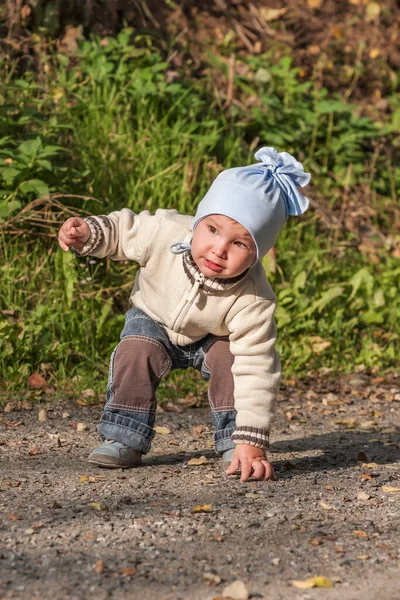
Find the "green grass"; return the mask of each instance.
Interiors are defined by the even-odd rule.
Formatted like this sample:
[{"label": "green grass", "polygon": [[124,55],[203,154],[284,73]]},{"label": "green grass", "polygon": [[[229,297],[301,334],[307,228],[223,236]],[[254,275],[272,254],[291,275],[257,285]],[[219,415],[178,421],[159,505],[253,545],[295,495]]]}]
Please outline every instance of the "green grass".
[{"label": "green grass", "polygon": [[[27,212],[30,219],[24,226],[17,217],[35,198],[49,193],[76,194],[87,199],[64,197],[65,206],[100,214],[126,206],[136,211],[161,207],[191,213],[220,168],[251,162],[255,145],[274,145],[281,151],[292,151],[314,175],[312,193],[329,207],[339,210],[345,194],[349,205],[362,194],[373,217],[373,225],[390,235],[400,175],[397,157],[399,96],[394,92],[390,100],[393,110],[385,119],[374,120],[340,98],[331,96],[312,81],[303,83],[288,56],[268,69],[268,55],[249,59],[235,82],[241,101],[226,110],[212,93],[216,82],[206,77],[195,82],[181,78],[168,84],[164,74],[169,67],[155,48],[140,46],[127,29],[103,47],[98,40],[84,41],[72,69],[64,55],[42,56],[45,67],[39,80],[36,71],[26,71],[22,77],[2,58],[0,165],[0,216],[2,265],[0,269],[0,363],[4,389],[25,390],[29,374],[42,371],[57,390],[71,382],[74,391],[87,387],[104,390],[109,355],[118,338],[136,268],[132,264],[76,258],[57,249],[55,234],[62,215],[51,205]],[[292,221],[281,234],[277,246],[277,267],[269,276],[279,299],[277,317],[280,352],[286,376],[301,375],[323,368],[338,372],[364,368],[379,371],[394,369],[399,350],[400,323],[399,262],[385,246],[374,249],[374,262],[358,250],[356,237],[323,228],[317,212],[309,211],[304,218]],[[193,373],[173,375],[162,387],[161,395],[168,398],[204,393],[205,385]],[[224,76],[225,66],[214,59],[214,70]],[[392,153],[380,150],[391,145]]]}]

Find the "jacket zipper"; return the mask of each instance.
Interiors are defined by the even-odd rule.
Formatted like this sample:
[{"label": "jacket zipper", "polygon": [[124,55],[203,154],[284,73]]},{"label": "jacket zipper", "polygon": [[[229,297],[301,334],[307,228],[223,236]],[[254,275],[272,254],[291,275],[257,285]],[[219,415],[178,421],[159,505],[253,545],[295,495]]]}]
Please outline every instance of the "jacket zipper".
[{"label": "jacket zipper", "polygon": [[205,281],[205,277],[202,275],[195,279],[195,281],[189,295],[186,300],[185,304],[182,309],[180,313],[177,317],[173,325],[173,330],[179,333],[180,327],[192,305],[194,300],[197,295],[198,291],[204,286]]}]

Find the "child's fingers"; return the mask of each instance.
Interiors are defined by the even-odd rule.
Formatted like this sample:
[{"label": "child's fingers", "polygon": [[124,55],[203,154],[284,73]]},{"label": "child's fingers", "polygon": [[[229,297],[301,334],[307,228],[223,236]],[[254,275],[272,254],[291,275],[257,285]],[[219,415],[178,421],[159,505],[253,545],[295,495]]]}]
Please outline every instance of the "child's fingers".
[{"label": "child's fingers", "polygon": [[241,462],[241,476],[240,480],[241,482],[245,482],[250,478],[252,471],[252,466],[251,462]]},{"label": "child's fingers", "polygon": [[229,466],[225,471],[228,475],[236,473],[239,467],[240,463],[239,459],[235,457],[234,457],[231,462]]},{"label": "child's fingers", "polygon": [[273,467],[271,463],[270,462],[265,460],[266,461],[262,461],[262,463],[265,469],[265,472],[263,478],[265,481],[270,479],[274,481],[278,480],[277,479],[277,476]]},{"label": "child's fingers", "polygon": [[264,461],[254,461],[252,462],[253,472],[253,478],[258,479],[264,479],[265,477],[266,470],[265,466]]},{"label": "child's fingers", "polygon": [[63,250],[67,252],[70,250],[69,246],[66,244],[59,238],[59,240],[58,238],[59,244],[62,249]]}]

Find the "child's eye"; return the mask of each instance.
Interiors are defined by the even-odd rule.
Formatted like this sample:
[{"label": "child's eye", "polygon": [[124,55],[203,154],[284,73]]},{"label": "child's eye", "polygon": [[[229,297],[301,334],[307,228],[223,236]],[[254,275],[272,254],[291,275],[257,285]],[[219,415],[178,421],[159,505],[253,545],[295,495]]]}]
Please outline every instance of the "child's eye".
[{"label": "child's eye", "polygon": [[210,232],[212,233],[216,233],[217,230],[216,229],[214,226],[208,226]]},{"label": "child's eye", "polygon": [[244,244],[244,243],[240,241],[236,241],[235,244],[240,247],[245,248],[247,248],[246,244]]}]

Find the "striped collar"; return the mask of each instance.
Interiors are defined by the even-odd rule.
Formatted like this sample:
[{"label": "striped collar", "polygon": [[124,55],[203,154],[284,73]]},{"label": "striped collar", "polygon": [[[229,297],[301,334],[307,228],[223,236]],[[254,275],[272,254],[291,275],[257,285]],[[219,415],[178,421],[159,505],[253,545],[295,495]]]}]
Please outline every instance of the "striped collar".
[{"label": "striped collar", "polygon": [[197,281],[203,282],[201,286],[202,291],[208,294],[213,294],[231,289],[241,280],[247,275],[249,268],[238,276],[231,278],[211,278],[205,277],[197,266],[190,252],[185,252],[182,256],[184,270],[192,286]]}]

